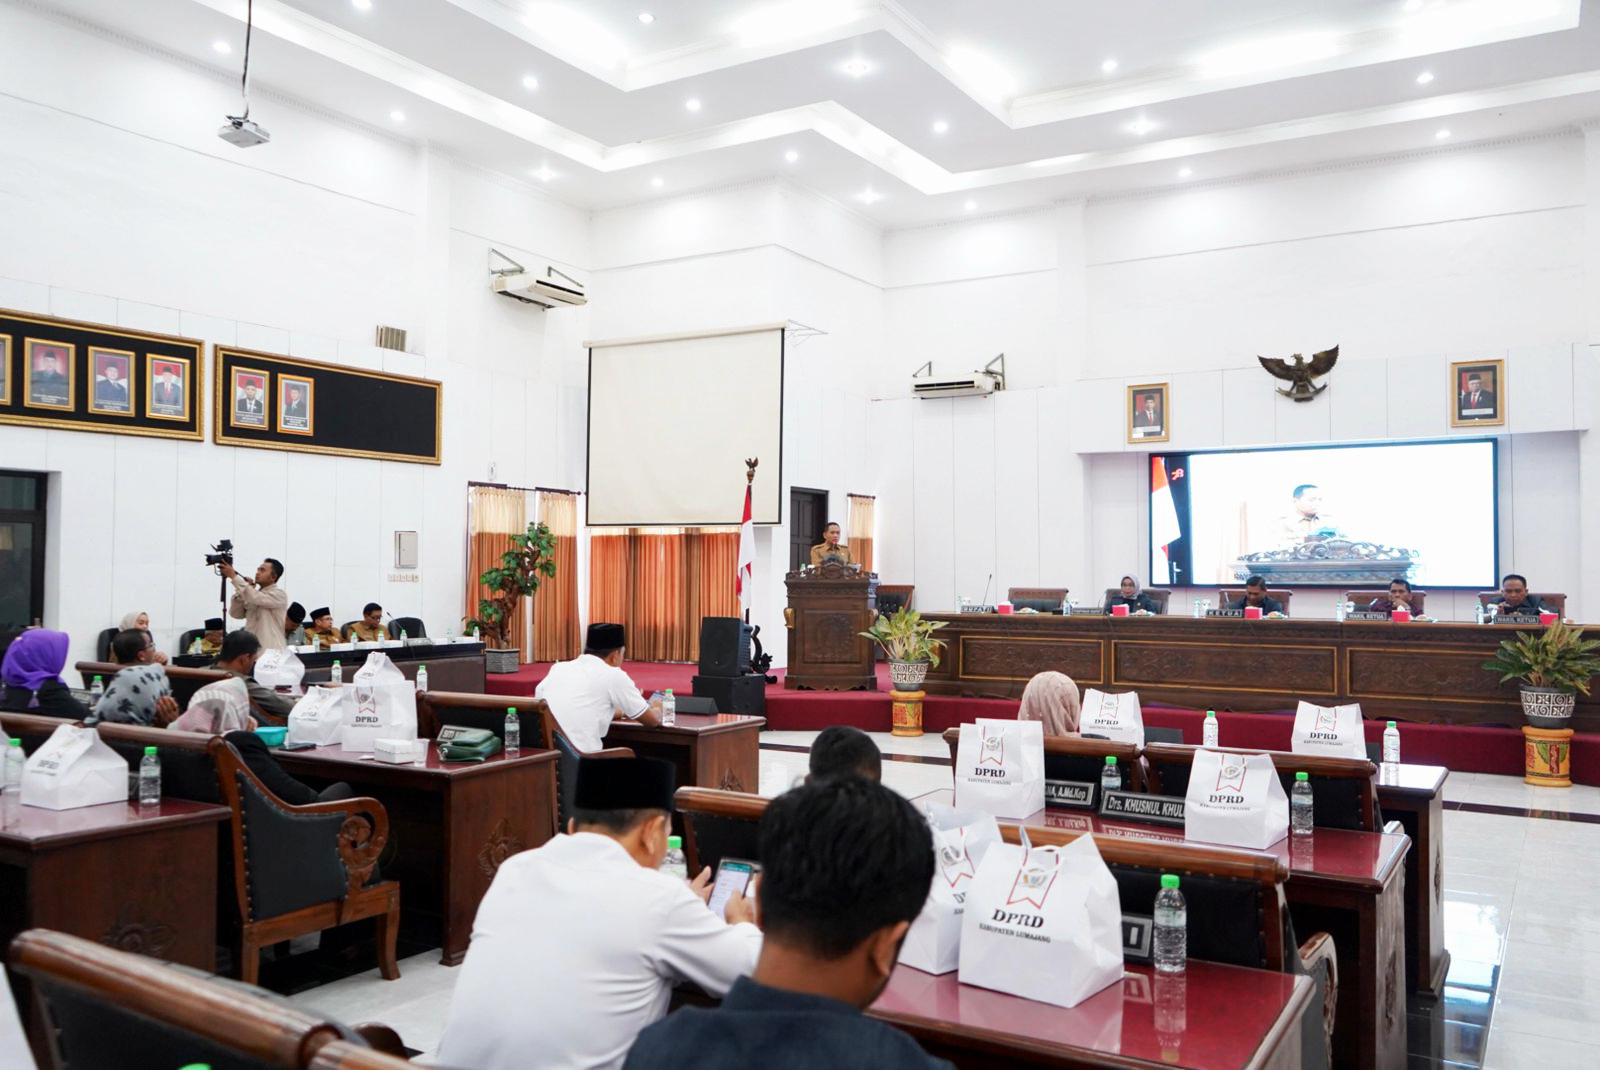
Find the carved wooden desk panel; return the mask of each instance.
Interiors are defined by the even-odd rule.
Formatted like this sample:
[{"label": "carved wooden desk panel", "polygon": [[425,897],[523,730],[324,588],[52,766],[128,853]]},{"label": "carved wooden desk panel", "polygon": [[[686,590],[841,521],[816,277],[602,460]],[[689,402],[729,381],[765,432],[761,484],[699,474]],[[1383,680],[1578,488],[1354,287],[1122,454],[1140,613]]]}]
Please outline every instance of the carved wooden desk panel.
[{"label": "carved wooden desk panel", "polygon": [[[1296,619],[1248,621],[1234,618],[1061,616],[1057,615],[928,614],[948,624],[937,635],[949,644],[947,658],[926,677],[925,690],[932,694],[1017,698],[1033,673],[1052,669],[1068,673],[1081,685],[1138,690],[1143,700],[1188,706],[1200,701],[1216,709],[1291,711],[1302,698],[1326,704],[1364,701],[1370,714],[1422,722],[1521,726],[1523,719],[1517,690],[1480,666],[1518,626],[1445,623],[1405,623]],[[1580,731],[1600,731],[1600,681],[1597,677],[1588,696],[1579,695],[1573,727]]]},{"label": "carved wooden desk panel", "polygon": [[384,804],[397,845],[395,858],[385,866],[383,876],[400,880],[403,916],[437,916],[444,964],[457,965],[465,956],[477,907],[502,861],[511,855],[546,843],[556,832],[555,751],[526,749],[516,756],[498,754],[481,763],[441,763],[431,746],[426,765],[394,765],[373,761],[370,756],[333,746],[295,752],[276,752],[289,774],[318,786],[342,780],[350,783],[358,795],[371,796]]}]

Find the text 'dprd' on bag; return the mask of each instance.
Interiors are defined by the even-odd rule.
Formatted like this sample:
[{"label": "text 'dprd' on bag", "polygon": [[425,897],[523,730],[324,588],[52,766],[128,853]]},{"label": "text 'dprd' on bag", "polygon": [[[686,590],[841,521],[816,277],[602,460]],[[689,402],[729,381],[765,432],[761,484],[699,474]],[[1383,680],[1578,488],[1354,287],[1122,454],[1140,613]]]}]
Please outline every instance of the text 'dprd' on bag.
[{"label": "text 'dprd' on bag", "polygon": [[956,807],[963,809],[975,809],[1002,818],[1025,818],[1044,808],[1044,773],[1043,724],[1036,721],[979,719],[961,725],[954,776]]},{"label": "text 'dprd' on bag", "polygon": [[931,974],[947,973],[957,969],[964,903],[982,859],[992,845],[1001,842],[1000,830],[993,816],[974,810],[965,811],[930,803],[927,810],[936,859],[936,870],[923,910],[913,922],[903,943],[899,962]]},{"label": "text 'dprd' on bag", "polygon": [[1278,842],[1288,834],[1288,801],[1272,759],[1265,754],[1245,755],[1201,749],[1195,752],[1185,804],[1185,836],[1187,840],[1260,850]]},{"label": "text 'dprd' on bag", "polygon": [[1361,708],[1359,704],[1349,704],[1323,708],[1303,700],[1298,703],[1292,734],[1291,751],[1297,754],[1363,759],[1367,758]]},{"label": "text 'dprd' on bag", "polygon": [[1103,736],[1107,739],[1142,746],[1145,741],[1142,708],[1136,691],[1109,694],[1091,688],[1084,695],[1080,717],[1079,734]]},{"label": "text 'dprd' on bag", "polygon": [[1117,883],[1100,855],[1092,835],[1084,834],[1063,847],[1033,848],[1023,828],[1021,845],[998,843],[987,849],[966,899],[959,952],[959,981],[1063,1007],[1073,1007],[1119,981],[1123,974],[1122,917]]},{"label": "text 'dprd' on bag", "polygon": [[417,735],[416,688],[381,650],[370,653],[361,668],[356,671],[350,685],[340,688],[342,719],[341,747],[353,751],[372,751],[378,738],[416,739]]}]

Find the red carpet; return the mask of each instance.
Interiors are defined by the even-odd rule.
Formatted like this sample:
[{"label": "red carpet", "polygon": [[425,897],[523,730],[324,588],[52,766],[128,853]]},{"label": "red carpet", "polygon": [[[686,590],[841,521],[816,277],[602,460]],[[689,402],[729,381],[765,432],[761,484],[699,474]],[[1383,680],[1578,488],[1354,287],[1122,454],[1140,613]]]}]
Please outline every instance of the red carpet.
[{"label": "red carpet", "polygon": [[[1518,728],[1437,725],[1401,722],[1402,752],[1406,762],[1441,765],[1457,771],[1521,776],[1524,768],[1524,742]],[[887,666],[879,665],[879,691],[833,692],[785,690],[781,682],[766,689],[768,727],[773,730],[816,731],[834,724],[849,724],[867,731],[887,732],[891,725]],[[1221,745],[1289,750],[1292,713],[1217,713]],[[1017,700],[930,696],[924,702],[924,730],[931,735],[981,717],[1014,718],[1019,704]],[[679,694],[692,694],[693,664],[629,662],[623,667],[644,692],[671,687]],[[1148,704],[1143,710],[1147,725],[1181,729],[1187,743],[1199,744],[1203,711]],[[1600,785],[1600,734],[1579,734],[1573,737],[1572,768],[1574,782]],[[488,676],[487,689],[490,694],[530,695],[549,668],[549,662],[523,665],[516,674]],[[1384,722],[1370,719],[1365,725],[1368,741],[1379,742]]]}]

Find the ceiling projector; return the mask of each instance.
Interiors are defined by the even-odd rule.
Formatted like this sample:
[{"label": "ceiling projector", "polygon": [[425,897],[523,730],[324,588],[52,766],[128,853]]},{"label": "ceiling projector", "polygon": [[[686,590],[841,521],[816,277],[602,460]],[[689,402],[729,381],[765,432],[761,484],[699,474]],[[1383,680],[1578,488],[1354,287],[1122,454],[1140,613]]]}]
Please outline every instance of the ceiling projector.
[{"label": "ceiling projector", "polygon": [[271,138],[270,132],[255,122],[245,117],[227,116],[228,121],[218,132],[218,136],[236,147],[247,148],[269,142]]}]

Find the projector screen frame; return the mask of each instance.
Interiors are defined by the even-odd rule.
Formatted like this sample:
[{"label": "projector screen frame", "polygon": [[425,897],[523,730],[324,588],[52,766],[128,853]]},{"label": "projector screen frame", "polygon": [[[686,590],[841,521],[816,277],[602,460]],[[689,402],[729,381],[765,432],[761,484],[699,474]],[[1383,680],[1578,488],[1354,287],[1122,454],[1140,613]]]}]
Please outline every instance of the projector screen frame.
[{"label": "projector screen frame", "polygon": [[[594,452],[592,448],[594,349],[777,331],[778,336],[778,411],[776,475],[777,483],[777,517],[774,521],[753,520],[755,526],[779,526],[785,522],[784,510],[783,459],[785,420],[787,342],[789,321],[604,340],[585,340],[584,345],[588,359],[586,371],[584,521],[586,526],[594,526],[591,516],[592,497],[592,465]],[[738,526],[742,518],[736,517],[731,520],[675,521],[638,522],[622,525],[608,523],[597,526],[638,528],[659,527],[711,527]],[[762,466],[756,470],[758,479],[768,470],[769,458],[757,457]]]},{"label": "projector screen frame", "polygon": [[[1493,585],[1499,582],[1503,566],[1500,559],[1501,543],[1500,505],[1501,477],[1500,435],[1477,435],[1384,442],[1355,442],[1255,447],[1152,451],[1145,455],[1151,459],[1145,474],[1146,541],[1143,556],[1145,568],[1149,567],[1155,550],[1153,526],[1154,516],[1150,505],[1154,489],[1151,484],[1154,459],[1175,456],[1189,457],[1224,454],[1300,452],[1314,450],[1324,451],[1337,449],[1376,448],[1487,443],[1491,449],[1493,541]],[[1323,590],[1348,589],[1349,584],[1296,582],[1294,589]],[[1489,588],[1476,585],[1449,585],[1429,582],[1428,590],[1461,591],[1481,591]],[[1191,580],[1186,586],[1193,589],[1242,585],[1243,580],[1215,583],[1198,583]],[[1156,586],[1152,576],[1149,583]]]}]

